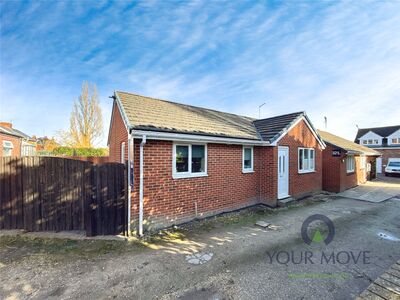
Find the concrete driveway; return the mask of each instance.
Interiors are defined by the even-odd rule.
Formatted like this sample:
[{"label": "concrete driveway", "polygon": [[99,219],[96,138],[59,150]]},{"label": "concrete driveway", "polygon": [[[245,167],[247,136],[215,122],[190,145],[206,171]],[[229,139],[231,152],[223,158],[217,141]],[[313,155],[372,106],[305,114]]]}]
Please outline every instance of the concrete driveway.
[{"label": "concrete driveway", "polygon": [[[203,230],[189,230],[180,238],[165,239],[157,243],[148,242],[144,248],[133,251],[115,251],[114,246],[102,249],[102,254],[88,256],[86,250],[82,249],[82,257],[70,256],[73,246],[69,243],[47,253],[36,239],[32,244],[2,244],[0,238],[0,299],[192,299],[354,299],[374,280],[400,258],[400,234],[400,201],[389,200],[379,204],[336,197],[302,207],[291,207],[267,213],[255,214],[257,218],[243,222],[243,215],[235,223],[225,224],[225,220],[211,226],[205,226]],[[331,219],[335,227],[335,235],[330,245],[308,246],[302,239],[300,233],[303,221],[313,214],[323,214]],[[207,253],[212,257],[201,264],[191,264],[187,256],[198,253]],[[257,219],[276,225],[275,229],[265,229],[253,225]],[[321,260],[323,253],[329,255],[334,252],[337,262]],[[313,255],[312,260],[305,261],[305,256]],[[368,257],[367,261],[362,259],[364,251]],[[288,262],[286,255],[292,256]]]},{"label": "concrete driveway", "polygon": [[366,201],[372,202],[376,203],[384,201],[394,197],[400,198],[400,177],[390,177],[380,176],[374,180],[345,191],[339,194],[339,195],[343,197]]}]

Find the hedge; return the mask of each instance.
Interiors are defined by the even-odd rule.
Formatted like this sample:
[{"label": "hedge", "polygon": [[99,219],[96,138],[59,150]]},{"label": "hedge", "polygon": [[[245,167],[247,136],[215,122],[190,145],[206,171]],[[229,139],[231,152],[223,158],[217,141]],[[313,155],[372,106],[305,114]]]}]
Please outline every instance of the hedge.
[{"label": "hedge", "polygon": [[91,157],[108,156],[108,149],[106,148],[81,148],[61,147],[57,147],[52,151],[53,155],[60,156],[82,156]]}]

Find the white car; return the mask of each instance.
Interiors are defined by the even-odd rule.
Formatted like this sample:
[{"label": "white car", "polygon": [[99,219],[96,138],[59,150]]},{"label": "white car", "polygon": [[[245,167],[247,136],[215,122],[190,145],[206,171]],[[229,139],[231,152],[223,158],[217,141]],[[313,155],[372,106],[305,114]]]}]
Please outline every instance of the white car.
[{"label": "white car", "polygon": [[397,174],[398,175],[400,175],[400,159],[389,159],[388,165],[386,166],[385,171],[385,176],[389,176]]}]

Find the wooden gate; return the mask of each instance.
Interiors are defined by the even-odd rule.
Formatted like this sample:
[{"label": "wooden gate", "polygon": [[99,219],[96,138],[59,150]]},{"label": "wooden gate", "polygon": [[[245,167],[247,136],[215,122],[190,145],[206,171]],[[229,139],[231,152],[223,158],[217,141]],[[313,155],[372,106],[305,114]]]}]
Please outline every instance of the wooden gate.
[{"label": "wooden gate", "polygon": [[89,162],[53,157],[25,157],[21,158],[1,157],[0,162],[0,229],[24,229],[30,231],[59,231],[84,230],[88,236],[127,233],[127,218],[126,184],[127,179],[125,165],[117,163],[110,163],[95,165]]}]

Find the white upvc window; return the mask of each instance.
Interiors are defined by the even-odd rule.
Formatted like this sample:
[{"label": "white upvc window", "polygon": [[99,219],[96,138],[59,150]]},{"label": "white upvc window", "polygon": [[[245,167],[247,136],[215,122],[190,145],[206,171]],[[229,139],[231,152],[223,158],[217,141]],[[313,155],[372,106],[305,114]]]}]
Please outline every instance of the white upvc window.
[{"label": "white upvc window", "polygon": [[123,142],[121,143],[120,154],[120,162],[124,164],[125,162],[125,142]]},{"label": "white upvc window", "polygon": [[347,173],[351,173],[354,172],[355,168],[355,162],[354,155],[347,155],[346,160],[346,169]]},{"label": "white upvc window", "polygon": [[363,144],[373,145],[374,143],[375,145],[379,144],[379,140],[377,139],[369,139],[367,140],[363,140]]},{"label": "white upvc window", "polygon": [[9,156],[11,156],[12,155],[12,151],[14,147],[13,143],[10,141],[3,141],[3,155],[4,157]]},{"label": "white upvc window", "polygon": [[207,144],[173,144],[173,178],[179,178],[198,177],[207,176]]},{"label": "white upvc window", "polygon": [[298,148],[298,172],[301,173],[305,173],[314,172],[315,170],[315,150],[312,148]]},{"label": "white upvc window", "polygon": [[23,141],[21,145],[21,156],[34,156],[36,153],[36,146],[33,144]]},{"label": "white upvc window", "polygon": [[400,144],[400,138],[392,138],[391,140],[391,144]]},{"label": "white upvc window", "polygon": [[360,158],[360,169],[365,169],[366,165],[366,157],[365,155],[361,155]]},{"label": "white upvc window", "polygon": [[245,173],[249,173],[254,172],[254,162],[253,147],[249,146],[243,146],[242,163],[242,172]]}]

